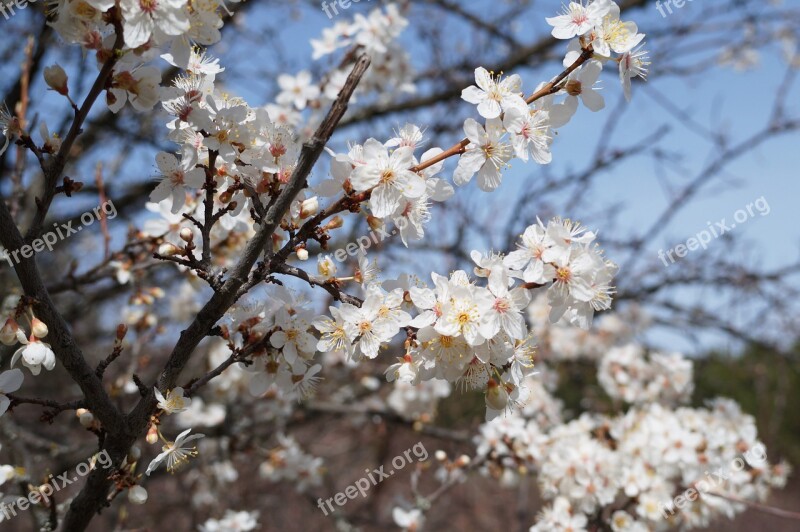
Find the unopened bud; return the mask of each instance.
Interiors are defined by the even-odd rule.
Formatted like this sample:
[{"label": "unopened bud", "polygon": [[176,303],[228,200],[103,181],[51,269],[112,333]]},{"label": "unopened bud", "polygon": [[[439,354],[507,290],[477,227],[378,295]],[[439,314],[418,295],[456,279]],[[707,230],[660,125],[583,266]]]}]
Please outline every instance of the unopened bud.
[{"label": "unopened bud", "polygon": [[498,384],[491,378],[488,382],[488,387],[485,396],[485,402],[491,409],[503,411],[508,404],[509,398],[508,394],[504,386]]},{"label": "unopened bud", "polygon": [[229,191],[231,190],[226,190],[220,194],[219,198],[222,203],[226,203],[230,202],[233,196],[233,194]]},{"label": "unopened bud", "polygon": [[367,222],[369,226],[372,230],[376,230],[384,228],[384,223],[382,219],[376,217],[371,215],[367,216]]},{"label": "unopened bud", "polygon": [[343,226],[343,219],[339,216],[337,215],[330,219],[330,221],[326,224],[325,229],[332,230],[330,229],[335,229],[339,228]]},{"label": "unopened bud", "polygon": [[582,92],[582,85],[580,81],[574,80],[570,80],[565,84],[564,88],[566,92],[570,95],[575,96],[579,96]]},{"label": "unopened bud", "polygon": [[117,326],[116,333],[116,337],[117,341],[122,341],[126,335],[128,330],[128,328],[126,324],[120,324]]},{"label": "unopened bud", "polygon": [[194,237],[194,233],[190,228],[186,227],[185,227],[183,228],[182,228],[179,234],[180,238],[185,242],[189,243],[193,241]]},{"label": "unopened bud", "polygon": [[308,260],[309,256],[308,252],[305,248],[301,248],[296,250],[296,254],[298,259],[302,261]]},{"label": "unopened bud", "polygon": [[318,197],[314,195],[314,197],[304,200],[301,204],[299,218],[304,219],[314,215],[319,211],[319,204]]},{"label": "unopened bud", "polygon": [[443,450],[437,450],[435,453],[435,457],[437,461],[443,462],[447,459],[447,455],[445,451]]},{"label": "unopened bud", "polygon": [[48,329],[46,324],[34,316],[31,321],[31,332],[34,336],[38,338],[42,338],[46,337],[48,333]]},{"label": "unopened bud", "polygon": [[44,78],[48,86],[59,93],[66,96],[69,91],[67,84],[68,78],[66,73],[60,65],[56,64],[44,69]]},{"label": "unopened bud", "polygon": [[128,493],[128,498],[131,503],[139,505],[144,504],[148,498],[148,494],[145,488],[141,486],[137,485],[129,488]]},{"label": "unopened bud", "polygon": [[88,411],[82,413],[79,417],[79,421],[82,426],[86,428],[91,427],[94,421],[94,417],[92,413]]},{"label": "unopened bud", "polygon": [[157,426],[152,424],[148,430],[146,437],[146,441],[150,444],[155,444],[159,438]]},{"label": "unopened bud", "polygon": [[[17,323],[13,318],[8,318],[0,331],[0,342],[6,345],[13,345],[20,341],[18,332],[21,332]],[[25,337],[24,332],[22,336],[23,340]]]},{"label": "unopened bud", "polygon": [[130,449],[127,456],[129,462],[134,462],[138,461],[141,456],[141,448],[137,445],[133,445]]},{"label": "unopened bud", "polygon": [[163,256],[172,256],[180,254],[181,250],[176,246],[170,243],[165,243],[160,245],[158,249],[158,253]]}]

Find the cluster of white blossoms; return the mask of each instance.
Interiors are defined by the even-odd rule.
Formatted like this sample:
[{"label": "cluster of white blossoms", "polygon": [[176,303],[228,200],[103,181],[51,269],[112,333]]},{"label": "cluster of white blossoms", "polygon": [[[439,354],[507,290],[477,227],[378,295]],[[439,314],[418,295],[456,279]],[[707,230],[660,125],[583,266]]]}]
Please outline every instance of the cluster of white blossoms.
[{"label": "cluster of white blossoms", "polygon": [[610,349],[601,360],[598,370],[598,381],[609,396],[630,403],[653,402],[683,402],[689,398],[693,389],[692,362],[679,353],[669,354],[654,352],[645,358],[642,346],[634,343]]},{"label": "cluster of white blossoms", "polygon": [[595,111],[603,107],[603,98],[590,89],[599,75],[603,62],[614,61],[618,63],[619,76],[627,99],[630,100],[631,79],[635,77],[646,78],[648,65],[647,54],[642,48],[645,35],[639,32],[635,22],[620,20],[620,7],[611,0],[591,0],[586,4],[572,1],[564,7],[562,15],[545,19],[553,27],[552,34],[555,38],[571,40],[569,47],[570,51],[565,58],[564,63],[566,67],[579,57],[581,49],[591,45],[593,52],[593,60],[588,63],[589,72],[574,71],[569,77],[573,87],[566,86],[567,93],[573,98],[573,102],[564,102],[572,108],[578,107],[574,97],[580,96],[585,105]]},{"label": "cluster of white blossoms", "polygon": [[[546,19],[553,27],[552,36],[561,39],[571,39],[563,64],[572,71],[555,86],[540,83],[535,93],[526,99],[522,90],[522,79],[516,74],[503,78],[481,67],[475,70],[476,84],[463,90],[462,99],[477,105],[477,112],[486,120],[484,126],[470,118],[464,122],[464,131],[469,142],[452,179],[458,186],[468,182],[477,174],[478,187],[488,192],[500,186],[503,170],[515,156],[526,162],[530,158],[540,164],[548,164],[552,159],[550,148],[553,139],[552,131],[567,124],[577,110],[579,99],[590,111],[598,111],[606,107],[597,85],[604,63],[616,61],[626,99],[631,98],[631,79],[635,77],[647,78],[647,53],[640,48],[645,35],[638,32],[636,23],[620,21],[620,8],[610,0],[594,0],[586,4],[571,2],[564,10],[564,15]],[[556,98],[563,94],[564,98],[556,103]]]},{"label": "cluster of white blossoms", "polygon": [[347,153],[333,153],[330,172],[331,178],[321,182],[315,190],[319,196],[328,197],[340,194],[342,190],[360,193],[370,193],[369,203],[370,225],[375,229],[384,225],[386,221],[392,221],[404,244],[424,238],[424,224],[431,220],[430,201],[443,202],[453,195],[454,189],[446,180],[434,177],[442,171],[444,164],[439,162],[417,172],[412,169],[441,154],[442,148],[432,148],[425,151],[418,160],[414,153],[416,149],[424,144],[423,132],[419,126],[407,123],[395,136],[384,143],[370,137],[363,145],[351,144]]},{"label": "cluster of white blossoms", "polygon": [[[412,92],[416,90],[412,77],[413,72],[407,48],[397,42],[397,38],[408,25],[408,21],[400,12],[396,4],[389,3],[383,9],[375,8],[365,16],[357,13],[352,21],[343,20],[338,22],[332,27],[323,29],[321,39],[310,39],[313,50],[312,58],[316,60],[347,47],[357,47],[370,55],[371,63],[370,68],[360,82],[359,92],[376,94],[379,101],[389,100],[402,92]],[[317,87],[317,92],[323,101],[334,101],[349,72],[346,68],[340,67],[330,72]]]},{"label": "cluster of white blossoms", "polygon": [[[628,332],[622,330],[613,315],[604,316],[596,330],[575,338],[570,348],[578,352],[561,358],[552,353],[536,367],[542,372],[529,378],[527,401],[516,411],[483,424],[476,439],[476,460],[485,460],[482,470],[507,485],[515,485],[523,474],[535,475],[543,498],[550,502],[538,517],[531,531],[568,530],[590,530],[599,526],[622,532],[704,527],[720,516],[732,517],[746,508],[714,493],[749,500],[765,501],[770,489],[783,487],[790,469],[785,463],[769,464],[763,444],[758,440],[754,417],[744,414],[736,403],[727,399],[714,399],[705,408],[675,407],[674,403],[687,402],[692,385],[692,363],[679,354],[645,356],[645,348],[632,342],[630,331],[646,328],[647,318],[635,310],[628,314]],[[553,396],[556,386],[550,365],[580,358],[596,363],[599,383],[611,398],[634,404],[624,412],[604,414],[586,413],[571,421],[565,421],[561,402]],[[696,490],[690,502],[676,507],[673,500],[691,488]],[[549,336],[535,322],[545,306],[540,302],[530,314],[542,338]],[[599,343],[607,351],[599,357],[593,353]],[[560,323],[549,327],[554,331],[564,328]]]},{"label": "cluster of white blossoms", "polygon": [[[737,455],[759,446],[753,421],[729,401],[716,401],[708,408],[665,408],[687,400],[692,388],[692,364],[679,354],[649,354],[632,340],[635,329],[618,316],[605,316],[593,332],[587,332],[595,312],[610,309],[617,266],[605,258],[592,233],[569,219],[556,218],[526,227],[515,250],[506,254],[473,252],[474,270],[431,275],[431,284],[407,275],[381,282],[376,264],[360,254],[353,277],[341,277],[335,262],[322,252],[308,281],[339,293],[341,302],[321,316],[299,292],[270,283],[265,297],[242,297],[218,323],[210,368],[222,366],[228,356],[239,357],[210,382],[209,392],[222,402],[239,397],[244,389],[271,405],[260,419],[288,418],[293,403],[314,393],[328,360],[354,365],[395,347],[404,354],[384,372],[394,387],[384,404],[407,420],[431,422],[437,402],[457,387],[484,393],[487,419],[475,441],[483,470],[510,484],[526,473],[537,473],[542,494],[550,503],[531,530],[582,530],[601,523],[617,531],[702,526],[715,516],[742,509],[724,499],[702,496],[690,509],[662,519],[662,505],[703,477],[707,469],[727,466]],[[394,4],[336,24],[312,42],[314,60],[348,47],[347,60],[316,82],[308,71],[280,75],[275,102],[258,108],[220,89],[216,79],[225,69],[200,47],[217,43],[227,9],[221,0],[198,2],[183,0],[58,0],[51,23],[64,39],[96,53],[99,65],[118,55],[106,92],[107,107],[116,113],[127,104],[141,112],[159,105],[169,114],[167,129],[175,151],[158,153],[155,160],[161,180],[151,193],[148,209],[158,217],[146,223],[143,234],[163,239],[157,255],[173,261],[188,277],[199,274],[197,248],[214,243],[207,267],[229,267],[262,221],[260,211],[285,189],[297,165],[303,142],[343,87],[356,54],[367,52],[372,62],[356,93],[358,100],[389,98],[398,91],[414,91],[408,54],[396,40],[408,23]],[[636,24],[620,20],[620,8],[610,0],[568,3],[562,15],[547,19],[556,38],[569,40],[563,74],[526,97],[519,75],[498,76],[479,66],[474,85],[463,90],[462,98],[476,106],[483,123],[469,117],[464,124],[465,140],[450,150],[425,146],[424,126],[408,123],[385,141],[370,138],[331,155],[329,177],[313,180],[296,196],[273,237],[271,252],[291,261],[309,259],[308,243],[294,237],[321,212],[320,198],[342,198],[349,211],[365,217],[373,231],[392,223],[406,246],[424,237],[432,203],[445,201],[455,194],[443,164],[448,156],[459,155],[451,180],[460,187],[474,178],[483,191],[495,191],[513,157],[549,164],[554,131],[568,123],[581,103],[594,112],[606,105],[596,86],[605,65],[615,61],[628,99],[632,77],[646,77],[648,62]],[[148,465],[148,475],[165,463],[170,472],[198,453],[192,426],[221,424],[227,413],[179,388],[155,391],[159,408],[146,441],[163,443],[162,452]],[[555,396],[555,362],[578,358],[596,361],[600,386],[613,399],[633,404],[623,415],[585,415],[566,423],[561,402]],[[16,299],[6,309],[0,342],[23,345],[14,356],[35,374],[56,364],[53,352],[43,341],[48,328]],[[301,491],[322,483],[322,459],[306,453],[294,439],[281,433],[258,470],[265,479],[293,482]],[[749,463],[727,479],[720,491],[749,499],[763,499],[769,487],[784,483],[788,467]],[[221,520],[208,519],[201,530],[255,529],[257,513],[229,512]],[[0,414],[21,382],[21,371],[0,373]],[[170,87],[160,87],[160,71],[148,63],[160,57],[181,70]],[[0,126],[4,147],[21,132],[15,117],[0,108]],[[397,509],[393,514],[396,524],[412,530],[422,523],[424,511]],[[45,74],[48,85],[64,96],[70,93],[65,72],[54,66]],[[173,440],[162,436],[158,418],[175,414],[184,430]],[[320,221],[312,239],[322,243],[344,223],[339,217]],[[43,153],[56,152],[59,141],[42,129]],[[131,264],[115,263],[119,283],[129,282]],[[145,307],[165,294],[156,290],[136,296]],[[128,318],[156,323],[156,317],[136,311]],[[205,236],[197,220],[214,220]],[[182,316],[191,305],[177,305],[172,316]],[[181,302],[193,298],[193,289],[174,298]],[[360,298],[343,293],[349,286],[360,290]],[[130,496],[146,499],[137,485]],[[533,368],[534,347],[542,363]]]},{"label": "cluster of white blossoms", "polygon": [[435,417],[437,404],[442,399],[450,396],[452,388],[449,382],[441,379],[433,379],[413,384],[406,380],[396,379],[392,390],[386,398],[386,406],[403,418],[411,421],[432,422]]},{"label": "cluster of white blossoms", "polygon": [[[609,283],[616,268],[593,242],[594,236],[573,222],[555,219],[545,225],[540,222],[526,230],[518,250],[506,255],[473,253],[475,279],[463,270],[456,270],[447,277],[432,273],[433,287],[420,280],[406,277],[386,283],[365,283],[363,303],[359,306],[349,303],[330,308],[330,316],[316,319],[312,324],[322,333],[316,348],[323,352],[339,352],[349,359],[376,358],[381,348],[402,332],[406,335],[406,354],[386,370],[388,381],[401,380],[414,384],[433,379],[441,379],[486,392],[487,416],[494,416],[519,400],[523,380],[533,372],[534,345],[523,315],[533,291],[544,291],[549,298],[554,319],[564,317],[582,326],[590,324],[595,310],[608,309],[613,291]],[[536,247],[525,234],[540,234]]]},{"label": "cluster of white blossoms", "polygon": [[304,452],[292,437],[279,434],[277,437],[278,445],[270,450],[266,461],[259,466],[259,475],[274,482],[287,481],[293,484],[298,492],[302,492],[313,486],[320,486],[322,482],[322,476],[324,471],[322,459]]}]

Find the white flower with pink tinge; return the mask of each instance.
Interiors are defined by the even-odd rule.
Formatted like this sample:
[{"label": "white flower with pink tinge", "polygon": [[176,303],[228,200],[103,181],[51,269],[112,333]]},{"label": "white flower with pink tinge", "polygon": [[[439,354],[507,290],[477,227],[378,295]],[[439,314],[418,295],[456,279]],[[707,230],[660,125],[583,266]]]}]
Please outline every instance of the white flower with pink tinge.
[{"label": "white flower with pink tinge", "polygon": [[205,172],[202,168],[196,167],[197,161],[197,154],[194,150],[186,149],[180,162],[174,155],[161,151],[155,158],[163,179],[150,194],[150,201],[158,203],[172,196],[172,213],[178,213],[185,203],[187,187],[198,189],[205,184]]},{"label": "white flower with pink tinge", "polygon": [[525,288],[519,287],[509,290],[508,276],[501,265],[493,268],[489,276],[488,288],[491,295],[487,305],[481,309],[482,321],[479,327],[480,334],[487,339],[495,336],[503,329],[513,340],[522,340],[527,334],[527,327],[521,311],[530,303],[530,296]]},{"label": "white flower with pink tinge", "polygon": [[473,85],[463,90],[461,96],[465,101],[477,105],[478,114],[487,119],[498,118],[503,111],[507,111],[514,107],[523,108],[527,106],[521,95],[521,79],[517,73],[504,79],[496,78],[482,66],[475,70],[475,78],[477,86]]},{"label": "white flower with pink tinge", "polygon": [[276,99],[277,103],[284,105],[292,104],[299,110],[304,110],[308,102],[314,100],[319,97],[320,91],[319,87],[312,82],[312,78],[310,72],[306,71],[301,71],[295,77],[284,73],[278,77],[278,84],[281,90]]},{"label": "white flower with pink tinge", "polygon": [[355,190],[360,192],[372,189],[370,200],[370,209],[373,215],[379,218],[384,218],[393,214],[401,203],[402,198],[418,198],[424,194],[426,190],[425,180],[417,174],[409,170],[414,164],[413,149],[407,146],[396,149],[390,155],[388,149],[381,143],[374,139],[368,139],[364,145],[364,157],[366,164],[356,167],[351,174],[350,180]]},{"label": "white flower with pink tinge", "polygon": [[488,192],[496,189],[502,181],[501,170],[507,165],[513,154],[511,146],[503,139],[505,131],[499,119],[487,120],[486,129],[473,119],[469,118],[464,122],[464,131],[470,143],[464,153],[459,159],[457,167],[453,175],[453,182],[459,186],[467,184],[477,172],[477,180],[480,189]]},{"label": "white flower with pink tinge", "polygon": [[646,81],[649,63],[648,58],[648,52],[642,49],[643,45],[631,51],[624,53],[619,59],[619,74],[625,97],[627,101],[631,101],[631,79],[635,77],[639,77]]},{"label": "white flower with pink tinge", "polygon": [[564,6],[562,10],[562,15],[546,18],[547,23],[553,26],[552,35],[558,39],[570,39],[574,37],[584,35],[597,25],[601,23],[603,18],[609,11],[613,4],[610,0],[596,0],[584,6],[582,2],[570,2],[568,6]]},{"label": "white flower with pink tinge", "polygon": [[120,4],[124,21],[123,25],[125,44],[130,48],[135,48],[146,43],[152,38],[158,43],[166,41],[169,37],[181,35],[189,31],[190,27],[188,6],[186,0],[121,0]]}]

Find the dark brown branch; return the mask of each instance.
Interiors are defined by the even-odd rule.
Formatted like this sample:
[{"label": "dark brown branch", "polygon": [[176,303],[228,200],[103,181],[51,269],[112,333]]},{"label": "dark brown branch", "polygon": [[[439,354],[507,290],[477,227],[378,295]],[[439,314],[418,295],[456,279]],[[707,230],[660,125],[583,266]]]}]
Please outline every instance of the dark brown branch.
[{"label": "dark brown branch", "polygon": [[274,269],[275,273],[283,274],[293,276],[301,279],[307,282],[312,286],[317,286],[322,288],[328,292],[336,301],[352,304],[361,307],[362,300],[354,296],[352,296],[340,290],[338,286],[331,282],[322,281],[315,279],[302,269],[291,266],[285,264],[281,264]]}]

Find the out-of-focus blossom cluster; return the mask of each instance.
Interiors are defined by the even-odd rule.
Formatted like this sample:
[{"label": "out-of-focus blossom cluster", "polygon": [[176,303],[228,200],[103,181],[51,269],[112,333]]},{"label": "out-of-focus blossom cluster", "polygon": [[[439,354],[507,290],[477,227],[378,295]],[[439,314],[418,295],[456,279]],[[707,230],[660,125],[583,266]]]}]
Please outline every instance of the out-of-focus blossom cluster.
[{"label": "out-of-focus blossom cluster", "polygon": [[321,486],[323,470],[323,463],[321,458],[315,457],[303,451],[291,436],[278,435],[278,446],[270,450],[266,461],[260,465],[259,472],[261,476],[274,482],[287,481],[293,484],[298,492],[302,492],[313,486]]},{"label": "out-of-focus blossom cluster", "polygon": [[258,526],[258,519],[259,511],[252,512],[244,511],[237,512],[232,510],[227,510],[223,518],[219,519],[209,519],[199,527],[200,532],[227,532],[231,531],[246,532],[256,530]]},{"label": "out-of-focus blossom cluster", "polygon": [[602,387],[610,397],[630,403],[653,402],[682,402],[689,398],[693,389],[692,362],[678,353],[666,354],[655,352],[646,357],[642,346],[634,344],[611,348],[601,360],[598,370],[598,379]]},{"label": "out-of-focus blossom cluster", "polygon": [[[401,13],[396,4],[389,3],[384,9],[375,8],[366,15],[356,14],[352,21],[339,21],[332,27],[323,29],[321,38],[311,40],[313,51],[312,58],[316,60],[331,54],[342,48],[350,48],[368,53],[371,60],[371,67],[361,82],[363,91],[378,94],[380,99],[388,100],[402,92],[415,92],[412,76],[413,72],[407,49],[395,40],[408,25],[408,21]],[[317,90],[323,101],[331,102],[335,99],[348,73],[347,69],[338,69],[332,71]],[[289,100],[288,94],[284,99]]]},{"label": "out-of-focus blossom cluster", "polygon": [[[666,530],[676,526],[688,528],[704,527],[719,516],[731,517],[745,508],[713,494],[715,492],[749,500],[764,501],[770,490],[784,486],[789,470],[787,463],[769,464],[764,446],[758,439],[754,418],[743,413],[734,401],[717,398],[702,409],[674,405],[688,400],[692,387],[692,364],[681,355],[652,353],[647,358],[645,349],[633,340],[633,331],[645,330],[648,318],[635,309],[628,312],[627,331],[614,338],[605,327],[622,332],[614,315],[603,316],[596,330],[584,335],[567,358],[551,353],[548,361],[538,366],[543,373],[530,378],[540,385],[528,384],[527,403],[515,411],[483,424],[475,438],[477,460],[485,460],[482,470],[505,484],[515,485],[522,475],[535,474],[543,497],[550,502],[530,530],[587,530],[594,525],[607,526],[616,531]],[[610,397],[633,405],[624,412],[605,415],[586,413],[568,422],[560,401],[553,396],[556,386],[550,366],[578,358],[592,360],[598,367],[598,382]],[[681,509],[674,507],[672,499],[697,486],[706,488],[699,498]],[[530,316],[534,318],[543,316],[541,300],[531,305]],[[598,341],[606,353],[596,355]],[[564,325],[551,325],[551,333]]]}]

